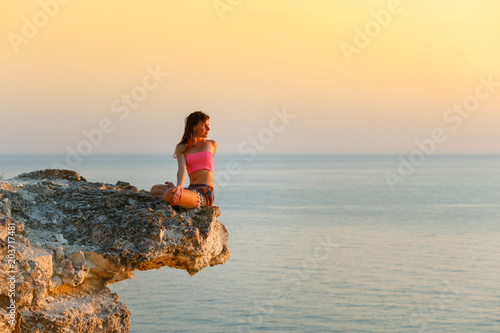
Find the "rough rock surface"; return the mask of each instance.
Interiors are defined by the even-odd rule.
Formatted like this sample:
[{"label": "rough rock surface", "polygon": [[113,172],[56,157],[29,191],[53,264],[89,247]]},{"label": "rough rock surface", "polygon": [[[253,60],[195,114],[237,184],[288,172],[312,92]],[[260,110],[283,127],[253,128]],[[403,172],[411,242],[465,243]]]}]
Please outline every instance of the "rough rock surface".
[{"label": "rough rock surface", "polygon": [[216,219],[220,214],[218,207],[179,211],[173,210],[170,205],[125,182],[119,182],[115,185],[88,182],[72,170],[45,170],[22,174],[10,180],[0,180],[0,307],[0,332],[128,332],[130,325],[130,311],[107,286],[112,283],[132,278],[134,270],[146,270],[168,266],[185,270],[192,276],[205,267],[224,263],[230,256],[227,246],[228,234],[226,228]]}]

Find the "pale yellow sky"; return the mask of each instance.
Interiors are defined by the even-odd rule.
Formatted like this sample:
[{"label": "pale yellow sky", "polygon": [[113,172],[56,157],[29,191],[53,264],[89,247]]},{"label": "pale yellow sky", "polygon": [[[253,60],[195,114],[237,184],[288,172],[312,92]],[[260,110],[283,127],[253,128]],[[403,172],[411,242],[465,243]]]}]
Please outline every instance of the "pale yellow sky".
[{"label": "pale yellow sky", "polygon": [[[235,152],[255,136],[262,149],[269,152],[360,153],[405,153],[416,149],[415,140],[429,139],[434,128],[443,128],[448,139],[437,145],[437,152],[499,153],[500,131],[500,48],[498,41],[500,2],[493,0],[418,0],[313,1],[297,0],[117,1],[77,0],[1,1],[0,20],[0,105],[4,142],[0,147],[0,153],[66,153],[68,149],[87,148],[94,152],[170,152],[182,135],[184,116],[200,108],[211,116],[212,138],[218,141],[220,152]],[[275,108],[296,117],[283,121],[284,128],[274,126]],[[465,111],[447,110],[463,103],[469,103]],[[93,133],[93,142],[84,132]]]}]

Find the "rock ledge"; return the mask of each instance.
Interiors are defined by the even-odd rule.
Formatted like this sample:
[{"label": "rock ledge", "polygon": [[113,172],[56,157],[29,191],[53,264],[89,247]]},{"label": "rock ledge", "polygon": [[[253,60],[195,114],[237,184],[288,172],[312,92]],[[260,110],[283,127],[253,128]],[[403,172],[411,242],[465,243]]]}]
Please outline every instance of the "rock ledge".
[{"label": "rock ledge", "polygon": [[[132,278],[134,270],[147,270],[167,266],[185,270],[192,276],[205,267],[224,263],[230,256],[227,246],[228,234],[226,228],[216,219],[220,214],[218,206],[177,212],[168,204],[125,182],[119,182],[115,185],[88,182],[74,171],[49,169],[22,174],[15,178],[0,181],[0,268],[2,276],[0,283],[0,332],[128,332],[130,325],[130,312],[108,288],[109,284]],[[15,323],[8,323],[15,316]],[[11,305],[15,299],[15,310]]]}]

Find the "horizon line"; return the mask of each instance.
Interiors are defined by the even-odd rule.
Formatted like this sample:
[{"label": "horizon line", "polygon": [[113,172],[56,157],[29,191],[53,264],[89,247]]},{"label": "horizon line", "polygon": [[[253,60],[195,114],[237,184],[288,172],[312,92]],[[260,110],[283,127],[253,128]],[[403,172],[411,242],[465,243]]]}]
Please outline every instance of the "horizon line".
[{"label": "horizon line", "polygon": [[[320,156],[331,155],[385,155],[391,156],[398,155],[408,155],[412,153],[407,151],[401,152],[289,152],[285,151],[281,152],[264,152],[262,151],[257,153],[257,155],[316,155]],[[95,152],[84,157],[99,156],[130,156],[134,155],[136,156],[140,155],[144,156],[149,155],[149,156],[158,155],[167,155],[170,153],[164,152]],[[443,155],[500,155],[500,152],[440,152],[427,155],[425,156],[429,157]],[[30,152],[22,153],[4,153],[0,152],[0,156],[63,156],[68,155],[65,153],[28,153]],[[239,155],[243,156],[245,155],[238,152],[218,152],[217,155],[232,155],[230,156]]]}]

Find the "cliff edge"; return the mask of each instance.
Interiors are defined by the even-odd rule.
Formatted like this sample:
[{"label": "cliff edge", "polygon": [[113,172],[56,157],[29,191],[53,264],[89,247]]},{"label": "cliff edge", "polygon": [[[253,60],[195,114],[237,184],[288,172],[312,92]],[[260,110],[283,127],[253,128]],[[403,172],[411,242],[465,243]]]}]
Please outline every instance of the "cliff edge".
[{"label": "cliff edge", "polygon": [[75,172],[66,170],[44,170],[23,174],[8,180],[0,180],[0,319],[0,332],[128,332],[130,325],[130,311],[108,287],[112,283],[133,278],[133,270],[147,270],[167,266],[185,270],[192,276],[205,267],[224,263],[230,256],[227,246],[228,234],[226,228],[216,219],[220,214],[218,206],[177,212],[168,204],[125,182],[119,182],[115,185],[87,181]]}]

